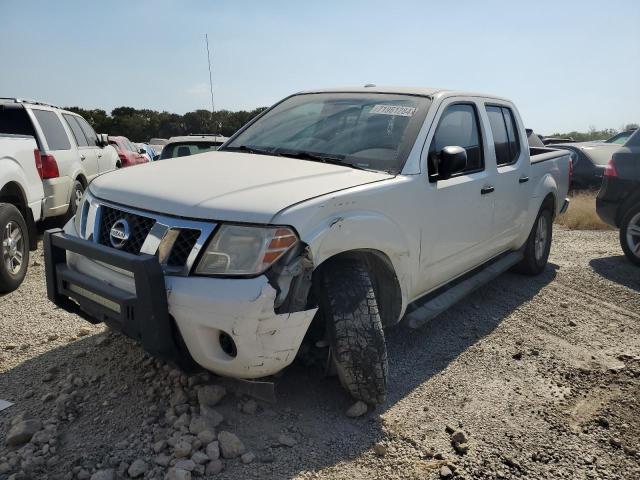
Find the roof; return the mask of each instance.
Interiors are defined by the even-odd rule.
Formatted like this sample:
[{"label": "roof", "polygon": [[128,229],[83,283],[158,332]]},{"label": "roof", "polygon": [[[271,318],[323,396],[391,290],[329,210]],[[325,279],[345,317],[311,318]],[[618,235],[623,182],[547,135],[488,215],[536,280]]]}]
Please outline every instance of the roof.
[{"label": "roof", "polygon": [[188,142],[194,143],[201,142],[226,142],[229,138],[221,135],[195,135],[179,136],[171,137],[167,143]]},{"label": "roof", "polygon": [[475,92],[454,90],[442,88],[416,87],[384,86],[371,85],[369,86],[351,86],[312,90],[298,92],[299,94],[320,93],[378,93],[395,94],[414,95],[430,97],[443,96],[459,96],[482,97],[492,98],[506,100],[505,98],[495,95]]},{"label": "roof", "polygon": [[0,97],[0,102],[5,103],[12,103],[29,104],[45,106],[55,108],[61,108],[57,106],[46,102],[14,97]]}]

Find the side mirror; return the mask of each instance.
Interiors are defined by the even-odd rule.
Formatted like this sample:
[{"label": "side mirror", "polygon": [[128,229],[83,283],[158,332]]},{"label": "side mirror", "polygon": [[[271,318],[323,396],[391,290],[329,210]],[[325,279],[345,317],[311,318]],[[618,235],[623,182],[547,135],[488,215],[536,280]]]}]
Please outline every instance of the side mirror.
[{"label": "side mirror", "polygon": [[97,135],[98,139],[98,142],[99,146],[103,148],[109,145],[108,136],[108,134],[99,134]]},{"label": "side mirror", "polygon": [[464,171],[467,165],[467,154],[464,148],[457,146],[445,146],[440,152],[438,156],[438,179],[446,179],[457,173]]},{"label": "side mirror", "polygon": [[146,153],[145,149],[141,148],[138,151],[139,154],[144,154]]}]

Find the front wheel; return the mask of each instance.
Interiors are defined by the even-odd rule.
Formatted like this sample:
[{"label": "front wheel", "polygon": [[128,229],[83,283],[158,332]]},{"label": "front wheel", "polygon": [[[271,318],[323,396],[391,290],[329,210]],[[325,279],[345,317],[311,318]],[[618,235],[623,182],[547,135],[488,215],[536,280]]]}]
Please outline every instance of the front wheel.
[{"label": "front wheel", "polygon": [[376,296],[368,269],[359,261],[349,259],[334,263],[322,275],[322,290],[319,294],[322,314],[325,319],[331,351],[331,357],[342,385],[354,398],[373,405],[385,402],[388,377],[388,365],[386,344]]},{"label": "front wheel", "polygon": [[11,292],[19,287],[25,277],[29,260],[29,235],[25,220],[20,212],[15,206],[8,204],[0,204],[0,292],[5,293]]},{"label": "front wheel", "polygon": [[515,267],[515,271],[529,275],[537,275],[543,271],[547,263],[550,251],[552,238],[552,212],[547,208],[542,208],[538,214],[526,243],[523,248],[524,257]]},{"label": "front wheel", "polygon": [[620,240],[621,246],[625,254],[630,261],[637,265],[640,265],[640,205],[631,208],[625,215],[621,224],[620,233]]}]

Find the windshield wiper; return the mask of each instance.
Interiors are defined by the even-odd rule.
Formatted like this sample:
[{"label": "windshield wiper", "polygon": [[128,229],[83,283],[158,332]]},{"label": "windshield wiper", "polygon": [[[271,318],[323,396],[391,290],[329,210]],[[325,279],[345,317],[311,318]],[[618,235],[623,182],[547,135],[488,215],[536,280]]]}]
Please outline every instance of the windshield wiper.
[{"label": "windshield wiper", "polygon": [[343,166],[359,170],[369,170],[363,167],[346,162],[345,161],[346,155],[335,155],[311,152],[307,151],[293,151],[277,149],[275,150],[280,156],[296,158],[330,164]]},{"label": "windshield wiper", "polygon": [[279,156],[280,154],[276,153],[275,151],[269,150],[262,148],[245,145],[242,145],[237,147],[233,146],[225,147],[222,151],[234,151],[254,154]]}]

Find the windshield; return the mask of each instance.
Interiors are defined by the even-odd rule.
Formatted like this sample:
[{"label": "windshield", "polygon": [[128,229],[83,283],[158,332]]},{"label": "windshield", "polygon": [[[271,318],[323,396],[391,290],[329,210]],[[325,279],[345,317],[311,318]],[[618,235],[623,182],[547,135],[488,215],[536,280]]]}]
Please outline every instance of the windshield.
[{"label": "windshield", "polygon": [[223,142],[200,142],[188,143],[190,142],[173,143],[169,144],[164,147],[160,156],[160,159],[164,159],[187,156],[217,150],[222,143]]},{"label": "windshield", "polygon": [[407,95],[368,93],[320,93],[295,95],[275,106],[225,146],[224,150],[271,154],[296,157],[306,160],[331,162],[353,167],[396,173],[400,172],[412,147],[431,101],[426,97]]}]

